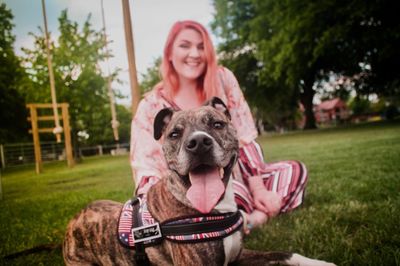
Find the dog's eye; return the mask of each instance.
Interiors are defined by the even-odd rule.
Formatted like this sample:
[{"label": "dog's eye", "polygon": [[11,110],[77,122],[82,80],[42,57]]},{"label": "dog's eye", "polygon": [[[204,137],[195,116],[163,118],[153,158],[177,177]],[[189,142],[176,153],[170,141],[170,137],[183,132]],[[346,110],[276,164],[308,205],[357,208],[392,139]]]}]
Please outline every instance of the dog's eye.
[{"label": "dog's eye", "polygon": [[179,132],[175,131],[172,132],[167,136],[171,139],[177,139],[179,136],[180,135]]},{"label": "dog's eye", "polygon": [[224,122],[218,121],[217,121],[213,123],[213,127],[216,129],[223,129],[225,125]]}]

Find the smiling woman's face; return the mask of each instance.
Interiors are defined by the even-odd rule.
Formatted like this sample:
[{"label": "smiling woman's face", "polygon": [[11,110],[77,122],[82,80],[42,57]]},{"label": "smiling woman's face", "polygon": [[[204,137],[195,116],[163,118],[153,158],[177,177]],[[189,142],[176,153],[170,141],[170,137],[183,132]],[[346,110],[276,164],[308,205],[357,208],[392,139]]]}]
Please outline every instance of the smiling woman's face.
[{"label": "smiling woman's face", "polygon": [[197,31],[193,29],[183,29],[177,36],[173,44],[172,49],[172,53],[170,59],[178,75],[180,80],[184,79],[189,80],[194,80],[198,78],[202,75],[205,70],[206,66],[206,60],[203,40],[201,34]]}]

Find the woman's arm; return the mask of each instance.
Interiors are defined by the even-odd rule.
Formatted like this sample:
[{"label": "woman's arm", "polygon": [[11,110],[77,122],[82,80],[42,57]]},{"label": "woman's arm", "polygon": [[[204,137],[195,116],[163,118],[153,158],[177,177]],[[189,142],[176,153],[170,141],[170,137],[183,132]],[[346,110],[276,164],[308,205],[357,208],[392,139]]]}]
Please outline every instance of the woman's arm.
[{"label": "woman's arm", "polygon": [[164,157],[162,151],[161,144],[156,141],[153,136],[153,126],[154,118],[158,109],[160,108],[154,100],[145,97],[140,103],[134,119],[132,120],[131,131],[131,140],[130,161],[133,172],[133,176],[136,188],[136,195],[147,193],[148,189],[161,178],[167,169]]},{"label": "woman's arm", "polygon": [[230,113],[234,127],[236,128],[240,146],[242,146],[251,142],[256,139],[258,135],[252,115],[249,107],[246,101],[240,88],[237,80],[233,73],[229,70],[223,67],[221,71],[223,91],[226,97],[226,103]]},{"label": "woman's arm", "polygon": [[253,141],[252,142],[241,147],[239,153],[239,167],[241,171],[243,179],[248,185],[250,191],[253,197],[254,205],[255,208],[265,213],[270,217],[275,216],[279,213],[282,203],[282,198],[277,193],[272,191],[268,191],[265,186],[263,179],[260,173],[260,169],[264,168],[264,160],[261,147],[257,142]]},{"label": "woman's arm", "polygon": [[237,80],[233,73],[227,69],[223,69],[223,84],[225,93],[227,97],[227,105],[232,117],[232,122],[237,130],[240,146],[239,164],[243,178],[249,189],[253,197],[255,208],[271,216],[275,216],[279,212],[281,203],[281,198],[277,193],[266,190],[262,178],[259,173],[264,164],[264,160],[261,147],[255,141],[258,135],[250,109],[244,97]]}]

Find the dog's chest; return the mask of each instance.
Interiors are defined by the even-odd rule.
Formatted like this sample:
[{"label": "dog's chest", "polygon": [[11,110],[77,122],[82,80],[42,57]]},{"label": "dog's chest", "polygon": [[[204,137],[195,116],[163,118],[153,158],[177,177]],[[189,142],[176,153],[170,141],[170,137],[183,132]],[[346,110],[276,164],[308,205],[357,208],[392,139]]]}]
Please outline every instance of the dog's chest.
[{"label": "dog's chest", "polygon": [[[238,257],[240,253],[242,246],[242,235],[240,231],[238,231],[224,238],[223,241],[225,256],[225,261],[224,266],[231,262],[235,261]],[[218,204],[215,208],[217,210],[221,213],[232,212],[237,212],[237,206],[234,200],[234,196],[233,189],[232,180],[230,179],[227,185],[224,197]]]},{"label": "dog's chest", "polygon": [[[167,241],[164,242],[165,247],[157,246],[148,248],[154,255],[164,249],[176,254],[183,259],[188,254],[192,254],[191,258],[186,258],[190,261],[196,258],[202,257],[206,261],[210,261],[210,254],[215,254],[220,266],[223,262],[225,266],[236,259],[240,253],[242,240],[240,230],[230,235],[219,241],[206,242],[195,244],[191,244],[185,245],[174,243]],[[166,180],[163,180],[152,187],[148,194],[148,201],[150,210],[155,218],[161,222],[170,219],[170,217],[177,217],[185,215],[195,214],[191,208],[188,208],[176,199],[168,190],[166,184]],[[217,205],[215,208],[219,213],[236,212],[237,208],[234,198],[232,181],[230,180],[227,185],[224,197]],[[204,254],[193,255],[193,254],[200,251],[204,251]],[[181,248],[185,249],[186,251],[179,252]],[[224,258],[221,257],[223,251],[224,253]],[[168,259],[169,261],[172,257]]]}]

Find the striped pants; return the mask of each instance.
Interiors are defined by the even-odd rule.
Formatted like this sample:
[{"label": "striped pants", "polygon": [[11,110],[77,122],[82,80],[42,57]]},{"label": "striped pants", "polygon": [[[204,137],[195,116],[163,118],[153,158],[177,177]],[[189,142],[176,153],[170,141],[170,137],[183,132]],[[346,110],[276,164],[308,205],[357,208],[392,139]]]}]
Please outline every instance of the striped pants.
[{"label": "striped pants", "polygon": [[[258,174],[262,176],[266,190],[277,192],[282,198],[281,214],[282,213],[290,211],[301,205],[303,201],[304,193],[308,177],[306,168],[303,163],[296,161],[281,161],[273,163],[265,163],[258,170]],[[254,209],[253,200],[248,188],[242,181],[234,180],[233,185],[236,203],[237,203],[239,208],[250,214]]]}]

